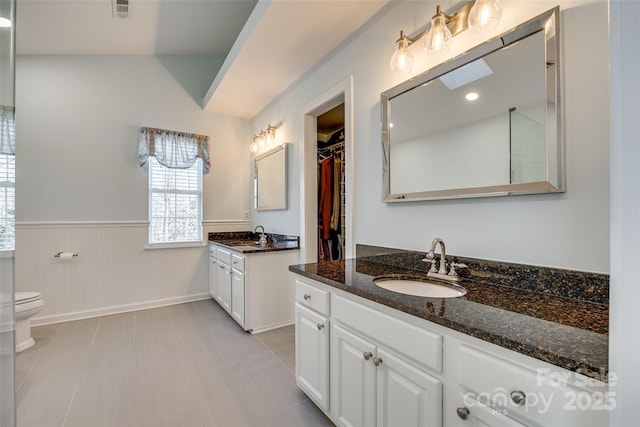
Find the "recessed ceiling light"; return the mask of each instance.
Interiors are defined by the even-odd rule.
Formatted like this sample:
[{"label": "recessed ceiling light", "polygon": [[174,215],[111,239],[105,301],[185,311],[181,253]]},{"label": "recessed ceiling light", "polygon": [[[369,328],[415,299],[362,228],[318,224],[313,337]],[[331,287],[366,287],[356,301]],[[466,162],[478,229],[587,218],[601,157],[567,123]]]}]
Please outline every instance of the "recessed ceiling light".
[{"label": "recessed ceiling light", "polygon": [[474,92],[470,92],[466,94],[465,97],[468,101],[474,101],[478,99],[479,97],[478,93]]}]

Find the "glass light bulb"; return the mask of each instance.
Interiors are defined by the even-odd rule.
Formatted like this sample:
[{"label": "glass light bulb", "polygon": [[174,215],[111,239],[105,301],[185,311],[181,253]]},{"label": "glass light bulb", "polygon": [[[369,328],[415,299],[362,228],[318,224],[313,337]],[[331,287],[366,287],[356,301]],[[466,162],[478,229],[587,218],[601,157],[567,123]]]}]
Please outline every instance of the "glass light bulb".
[{"label": "glass light bulb", "polygon": [[254,138],[250,146],[250,150],[252,153],[256,153],[257,151],[257,144]]},{"label": "glass light bulb", "polygon": [[3,17],[0,17],[0,28],[7,28],[12,27],[12,23],[11,20],[8,19]]},{"label": "glass light bulb", "polygon": [[471,30],[475,32],[487,32],[496,28],[500,22],[502,11],[499,0],[476,0],[468,15],[468,23]]},{"label": "glass light bulb", "polygon": [[409,43],[407,39],[402,38],[396,43],[396,48],[391,58],[390,62],[390,66],[391,70],[397,73],[402,74],[407,74],[411,72],[414,60],[413,56],[409,50]]},{"label": "glass light bulb", "polygon": [[265,138],[266,146],[270,148],[271,147],[274,145],[275,145],[275,139],[274,130],[271,128],[270,127],[267,131]]},{"label": "glass light bulb", "polygon": [[446,19],[444,15],[440,14],[433,17],[430,30],[425,38],[425,48],[429,56],[443,56],[450,50],[452,35],[446,24]]}]

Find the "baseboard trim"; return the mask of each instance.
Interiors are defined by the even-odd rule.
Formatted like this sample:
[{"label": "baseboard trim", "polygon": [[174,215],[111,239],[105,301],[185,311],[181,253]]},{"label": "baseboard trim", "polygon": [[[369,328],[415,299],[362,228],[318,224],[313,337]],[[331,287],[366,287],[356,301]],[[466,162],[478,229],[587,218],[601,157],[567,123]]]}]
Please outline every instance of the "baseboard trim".
[{"label": "baseboard trim", "polygon": [[257,328],[253,328],[250,332],[252,333],[250,334],[257,334],[280,328],[287,326],[292,325],[295,323],[295,319],[292,319],[287,321],[275,323],[270,325],[262,326]]},{"label": "baseboard trim", "polygon": [[212,296],[208,293],[197,294],[153,300],[129,304],[73,312],[32,318],[30,324],[35,327],[65,322],[123,313],[167,306],[209,299]]}]

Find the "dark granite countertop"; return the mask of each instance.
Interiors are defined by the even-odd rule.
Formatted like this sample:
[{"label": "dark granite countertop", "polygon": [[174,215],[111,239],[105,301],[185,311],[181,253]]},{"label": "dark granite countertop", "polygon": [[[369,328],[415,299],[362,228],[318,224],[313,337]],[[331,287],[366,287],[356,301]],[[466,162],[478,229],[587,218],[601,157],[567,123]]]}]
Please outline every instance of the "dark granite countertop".
[{"label": "dark granite countertop", "polygon": [[298,236],[294,236],[266,233],[267,243],[264,247],[259,245],[260,233],[250,232],[217,232],[215,233],[209,233],[208,238],[209,242],[224,246],[229,249],[239,252],[248,254],[290,250],[296,250],[300,248]]},{"label": "dark granite countertop", "polygon": [[[584,299],[571,298],[491,283],[486,278],[494,275],[500,278],[507,275],[486,272],[471,265],[460,284],[469,290],[463,297],[445,299],[410,296],[386,290],[375,285],[372,280],[375,276],[391,274],[402,274],[426,276],[426,272],[406,267],[377,262],[374,256],[353,259],[290,266],[290,271],[356,295],[506,348],[603,381],[607,381],[608,367],[608,305]],[[413,257],[402,255],[405,262]],[[471,264],[466,258],[462,260]]]}]

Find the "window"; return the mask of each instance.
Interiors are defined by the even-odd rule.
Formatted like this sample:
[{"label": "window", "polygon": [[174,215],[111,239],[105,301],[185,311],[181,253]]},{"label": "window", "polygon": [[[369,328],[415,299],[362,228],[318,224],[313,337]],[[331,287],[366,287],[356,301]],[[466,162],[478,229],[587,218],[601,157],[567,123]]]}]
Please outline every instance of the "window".
[{"label": "window", "polygon": [[149,244],[183,242],[202,242],[202,159],[198,158],[192,166],[186,169],[168,168],[159,163],[155,157],[149,157]]},{"label": "window", "polygon": [[0,154],[0,250],[14,250],[15,246],[15,156],[10,154]]}]

